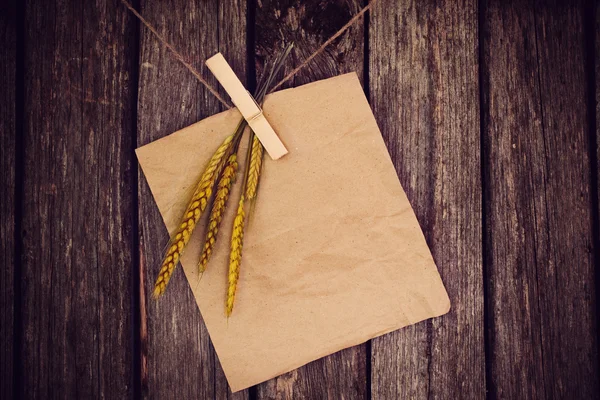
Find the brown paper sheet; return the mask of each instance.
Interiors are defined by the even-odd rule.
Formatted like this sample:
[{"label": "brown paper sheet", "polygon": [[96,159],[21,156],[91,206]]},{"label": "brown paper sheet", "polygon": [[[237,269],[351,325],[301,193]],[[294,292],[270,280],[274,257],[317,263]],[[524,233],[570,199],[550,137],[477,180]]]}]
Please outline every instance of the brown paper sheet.
[{"label": "brown paper sheet", "polygon": [[[198,281],[197,264],[204,232],[202,220],[182,259],[184,269],[232,391],[244,389],[301,366],[311,361],[386,333],[447,312],[450,306],[448,297],[411,206],[400,184],[375,120],[356,75],[352,73],[274,93],[265,102],[264,113],[291,153],[276,162],[266,157],[255,210],[244,238],[244,250],[237,295],[232,317],[228,321],[224,314],[229,242],[234,209],[239,195],[239,183],[233,194],[214,255],[202,279]],[[225,136],[233,131],[241,115],[234,109],[213,116],[138,149],[137,156],[169,232],[175,228],[206,162]],[[182,279],[181,270],[176,270],[173,279]],[[166,296],[176,295],[167,289]]]}]

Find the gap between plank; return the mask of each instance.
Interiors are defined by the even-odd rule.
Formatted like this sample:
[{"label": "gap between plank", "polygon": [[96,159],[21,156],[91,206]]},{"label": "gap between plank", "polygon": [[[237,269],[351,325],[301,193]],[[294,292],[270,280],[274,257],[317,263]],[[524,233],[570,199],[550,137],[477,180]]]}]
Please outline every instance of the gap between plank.
[{"label": "gap between plank", "polygon": [[[363,88],[368,102],[370,103],[370,54],[369,41],[370,17],[374,9],[371,9],[370,11],[364,14],[363,21],[363,31],[364,35],[363,42]],[[372,400],[372,340],[368,340],[365,344],[365,368],[366,380],[365,384],[366,386],[365,390],[366,398],[368,400]],[[364,0],[363,7],[367,6],[370,0]]]},{"label": "gap between plank", "polygon": [[484,345],[485,383],[485,388],[486,398],[490,398],[492,379],[491,346],[489,334],[491,322],[491,315],[488,309],[489,292],[488,283],[488,272],[487,267],[489,259],[488,257],[487,234],[487,220],[486,207],[488,199],[487,192],[488,191],[486,174],[489,170],[488,155],[489,153],[486,147],[486,116],[489,111],[487,106],[485,89],[489,87],[485,74],[484,39],[486,0],[478,0],[478,44],[479,110],[480,134],[480,169],[481,191],[481,220],[482,224],[481,231],[482,255],[482,274],[484,305],[483,309]]},{"label": "gap between plank", "polygon": [[[133,399],[142,399],[142,383],[141,370],[142,356],[140,342],[141,344],[141,294],[140,285],[143,284],[140,277],[141,270],[140,261],[139,212],[139,170],[134,152],[137,145],[138,117],[137,109],[139,92],[139,82],[141,26],[139,20],[125,11],[125,18],[133,19],[133,58],[130,64],[131,71],[130,88],[132,93],[130,103],[131,114],[130,130],[132,147],[131,152],[131,168],[132,172],[130,186],[134,194],[132,198],[132,262],[132,288],[131,293],[132,321],[132,377]],[[139,9],[140,5],[138,0],[133,0],[133,6]]]},{"label": "gap between plank", "polygon": [[[596,86],[596,44],[596,9],[597,5],[595,1],[589,1],[585,3],[583,21],[585,60],[585,77],[588,82],[586,97],[589,130],[588,135],[589,156],[591,173],[590,178],[592,229],[592,245],[591,254],[593,258],[594,272],[594,279],[596,310],[596,347],[600,342],[600,308],[600,303],[598,299],[600,291],[600,274],[598,269],[600,266],[600,219],[598,181],[599,177],[598,172],[598,148],[596,104],[596,92],[598,89]],[[598,374],[600,377],[600,357],[598,360]]]},{"label": "gap between plank", "polygon": [[[370,101],[370,73],[369,66],[370,62],[369,43],[369,36],[370,16],[373,10],[371,10],[364,14],[363,25],[364,34],[363,45],[363,87],[367,100]],[[370,0],[364,0],[363,7],[367,6]]]},{"label": "gap between plank", "polygon": [[[255,54],[256,32],[256,10],[257,4],[256,0],[247,0],[246,5],[246,61],[247,65],[246,72],[246,86],[250,93],[254,93],[256,88],[256,64],[255,66],[256,58]],[[248,388],[248,400],[258,400],[258,385],[255,385]]]},{"label": "gap between plank", "polygon": [[22,391],[22,370],[21,355],[23,333],[21,312],[22,308],[22,292],[21,288],[23,236],[21,232],[22,228],[24,185],[24,170],[25,148],[24,144],[25,92],[25,10],[24,2],[17,1],[16,35],[15,90],[15,156],[14,231],[14,254],[13,277],[14,281],[13,330],[13,398],[20,398]]}]

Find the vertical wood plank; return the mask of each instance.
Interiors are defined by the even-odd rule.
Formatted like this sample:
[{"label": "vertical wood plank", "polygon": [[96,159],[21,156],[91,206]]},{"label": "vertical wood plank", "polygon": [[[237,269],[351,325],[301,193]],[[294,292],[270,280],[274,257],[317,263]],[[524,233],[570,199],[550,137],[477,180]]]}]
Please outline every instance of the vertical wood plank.
[{"label": "vertical wood plank", "polygon": [[[293,2],[274,0],[259,1],[256,10],[255,34],[256,70],[259,77],[266,61],[270,61],[288,42],[293,41],[295,45],[294,49],[286,64],[284,73],[291,71],[328,39],[360,10],[363,2],[354,0],[343,0],[332,2],[308,1],[297,4]],[[267,399],[337,398],[356,399],[367,398],[367,346],[363,344],[342,351],[314,362],[257,386],[257,399]],[[345,33],[284,87],[295,86],[353,71],[363,80],[364,50],[364,21],[359,21]]]},{"label": "vertical wood plank", "polygon": [[478,65],[478,6],[475,0],[433,2],[405,0],[375,7],[370,20],[369,43],[370,101],[404,189],[414,209],[450,297],[452,308],[447,315],[372,340],[372,399],[405,398],[485,398],[484,303],[482,269],[482,234]]},{"label": "vertical wood plank", "polygon": [[487,248],[489,331],[492,381],[488,385],[493,398],[596,398],[598,389],[598,366],[592,223],[592,202],[589,151],[589,120],[587,100],[583,26],[584,10],[582,2],[488,1],[484,17],[483,106],[485,153],[485,185],[487,228],[485,239]]},{"label": "vertical wood plank", "polygon": [[132,88],[129,79],[133,67],[131,55],[134,48],[128,14],[113,1],[85,2],[59,0],[52,2],[29,1],[25,10],[25,59],[24,184],[22,234],[23,245],[22,316],[23,345],[20,350],[22,387],[20,394],[26,398],[68,397],[73,398],[122,398],[132,395],[132,297],[133,201],[131,183],[133,137],[131,132]]},{"label": "vertical wood plank", "polygon": [[[70,94],[81,89],[81,57],[81,10],[74,11],[71,5],[61,1],[43,5],[39,2],[29,2],[26,7],[25,45],[30,49],[25,55],[25,65],[30,65],[25,72],[25,99],[24,144],[25,152],[22,236],[23,240],[22,272],[23,350],[23,370],[28,372],[23,378],[22,397],[42,397],[58,394],[75,397],[77,393],[75,378],[75,344],[68,335],[76,330],[72,307],[73,257],[73,235],[71,231],[73,212],[70,194],[75,193],[74,174],[75,168],[68,170],[60,165],[73,165],[74,152],[70,137],[78,146],[81,129],[81,99]],[[95,343],[90,348],[90,368],[97,380],[97,358],[94,353]],[[64,89],[54,91],[53,87]]]},{"label": "vertical wood plank", "polygon": [[590,3],[590,10],[592,15],[589,20],[590,27],[594,32],[594,48],[593,57],[594,65],[592,65],[595,81],[593,98],[595,101],[595,142],[596,148],[591,150],[595,152],[595,163],[592,163],[592,178],[595,174],[596,182],[595,193],[591,194],[596,197],[596,218],[595,222],[596,226],[596,237],[595,260],[596,298],[596,327],[598,336],[600,339],[600,322],[598,319],[598,311],[600,311],[600,304],[598,304],[598,300],[600,284],[600,275],[598,268],[600,249],[600,214],[600,145],[600,6],[596,0]]},{"label": "vertical wood plank", "polygon": [[0,4],[0,76],[2,81],[0,95],[0,172],[0,238],[0,261],[2,277],[2,284],[0,288],[0,398],[13,398],[14,360],[14,309],[15,295],[14,291],[15,245],[15,208],[16,134],[16,64],[17,20],[16,1],[9,1]]},{"label": "vertical wood plank", "polygon": [[597,1],[591,1],[589,9],[591,15],[589,18],[589,28],[593,33],[594,48],[592,54],[587,55],[595,63],[589,67],[593,68],[593,75],[595,80],[593,89],[594,89],[593,97],[595,112],[594,126],[595,130],[595,149],[591,149],[595,154],[595,163],[592,163],[592,177],[596,177],[595,193],[592,193],[596,201],[596,218],[595,222],[596,226],[595,237],[596,242],[595,255],[596,303],[596,319],[597,323],[596,327],[598,336],[600,339],[600,320],[598,320],[598,311],[600,311],[600,304],[598,304],[598,300],[600,284],[600,275],[598,268],[600,249],[598,246],[600,243],[600,150],[600,7]]},{"label": "vertical wood plank", "polygon": [[[134,252],[135,198],[133,150],[135,146],[134,117],[137,82],[133,79],[137,68],[135,55],[138,45],[133,19],[117,0],[96,0],[83,2],[82,96],[83,100],[82,131],[84,137],[89,133],[89,142],[82,146],[89,147],[91,153],[85,155],[85,174],[82,178],[83,188],[79,193],[89,192],[98,198],[93,214],[89,212],[85,199],[81,199],[81,204],[76,212],[81,213],[76,226],[90,226],[76,261],[78,270],[83,272],[78,279],[86,279],[87,270],[90,266],[86,260],[89,248],[96,247],[97,259],[96,263],[97,272],[89,291],[97,296],[97,308],[89,312],[97,315],[98,342],[99,376],[99,397],[122,399],[133,395],[133,336],[134,326],[132,305],[133,293]],[[81,303],[89,302],[89,292],[83,292],[79,298]],[[78,359],[87,351],[85,347],[79,347]],[[78,324],[77,329],[89,336],[84,327]]]},{"label": "vertical wood plank", "polygon": [[[139,197],[141,280],[141,316],[142,396],[153,398],[234,398],[243,399],[248,397],[248,391],[231,394],[188,283],[180,267],[176,270],[165,295],[158,301],[152,299],[151,293],[168,235],[142,172],[139,168]],[[204,65],[204,60],[220,50],[243,81],[246,74],[246,1],[227,2],[198,0],[188,1],[181,0],[167,3],[155,0],[142,0],[140,13],[171,43],[217,88],[217,83]],[[156,39],[146,28],[141,27],[141,35],[137,146],[140,146],[167,135],[220,111],[220,104]]]}]

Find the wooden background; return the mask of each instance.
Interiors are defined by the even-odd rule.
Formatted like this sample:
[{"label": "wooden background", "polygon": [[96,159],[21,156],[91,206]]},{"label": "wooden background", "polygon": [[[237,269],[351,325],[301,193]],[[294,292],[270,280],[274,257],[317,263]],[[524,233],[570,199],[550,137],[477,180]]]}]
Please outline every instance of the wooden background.
[{"label": "wooden background", "polygon": [[[5,0],[0,3],[0,283],[0,398],[31,398],[370,399],[595,398],[599,397],[598,318],[599,211],[598,206],[600,12],[594,1],[380,0],[373,11],[328,48],[326,52],[294,79],[293,86],[353,70],[359,74],[402,183],[417,214],[454,306],[448,315],[400,330],[322,359],[245,391],[231,394],[188,285],[179,269],[164,299],[150,302],[149,293],[167,234],[134,155],[134,149],[221,110],[218,103],[117,0]],[[133,5],[202,71],[204,59],[220,50],[251,88],[266,58],[290,39],[298,44],[288,66],[295,66],[363,7],[363,1],[219,0],[139,0]]]}]

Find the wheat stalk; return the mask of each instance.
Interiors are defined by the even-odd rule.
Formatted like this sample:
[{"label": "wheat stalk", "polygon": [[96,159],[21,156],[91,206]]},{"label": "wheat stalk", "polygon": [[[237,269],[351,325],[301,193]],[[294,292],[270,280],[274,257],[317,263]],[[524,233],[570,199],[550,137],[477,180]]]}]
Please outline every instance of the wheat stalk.
[{"label": "wheat stalk", "polygon": [[[205,271],[214,247],[238,166],[237,161],[238,146],[247,123],[242,120],[233,134],[227,137],[212,156],[198,183],[177,230],[170,239],[153,292],[155,299],[163,294],[175,268],[179,262],[182,254],[190,239],[196,225],[208,205],[212,203],[202,255],[198,265],[201,273]],[[226,306],[226,315],[230,316],[233,309],[241,262],[245,220],[245,199],[255,199],[257,193],[264,150],[258,138],[251,132],[249,139],[244,172],[244,181],[232,232]],[[256,101],[261,104],[271,83],[291,50],[292,45],[288,45],[281,56],[277,57],[267,74],[263,76],[257,90]]]},{"label": "wheat stalk", "polygon": [[[245,212],[244,207],[246,198],[245,197],[249,184],[252,171],[251,167],[253,155],[256,159],[261,151],[257,147],[263,148],[258,140],[258,146],[255,146],[255,134],[250,134],[245,163],[244,180],[237,211],[234,221],[231,239],[230,250],[230,258],[228,276],[228,288],[226,302],[226,314],[228,318],[233,310],[242,256],[243,241],[245,221]],[[258,165],[256,179],[258,183],[258,173],[261,171]]]},{"label": "wheat stalk", "polygon": [[209,260],[214,246],[216,242],[219,229],[230,193],[231,187],[234,181],[238,166],[237,159],[237,154],[233,153],[229,158],[218,183],[217,190],[210,214],[203,250],[199,263],[199,272],[203,273],[206,269]]},{"label": "wheat stalk", "polygon": [[175,268],[176,267],[185,248],[188,243],[196,225],[207,205],[212,195],[214,185],[220,172],[224,165],[225,155],[229,153],[232,147],[235,138],[238,138],[240,134],[240,127],[245,124],[240,123],[234,134],[228,136],[222,143],[212,156],[197,185],[191,200],[186,209],[180,221],[178,228],[175,233],[171,236],[167,250],[162,262],[160,270],[154,286],[153,294],[154,298],[158,298],[163,294]]},{"label": "wheat stalk", "polygon": [[[192,202],[205,198],[208,200],[212,194],[214,184],[219,174],[220,167],[222,168],[223,164],[222,162],[225,158],[225,156],[231,149],[235,135],[237,132],[227,137],[212,156],[201,178],[192,198]],[[206,206],[206,201],[203,206],[203,211]]]},{"label": "wheat stalk", "polygon": [[[245,220],[245,212],[244,207],[246,198],[251,199],[255,198],[257,191],[262,162],[263,152],[263,146],[253,132],[249,137],[244,173],[244,180],[237,211],[233,226],[230,249],[230,256],[228,276],[228,287],[226,301],[226,314],[228,318],[233,310],[241,263]],[[256,99],[261,104],[273,78],[276,76],[284,61],[292,49],[293,45],[288,45],[281,56],[277,57],[263,83],[262,83]]]},{"label": "wheat stalk", "polygon": [[249,171],[247,185],[245,194],[248,199],[254,199],[256,195],[258,186],[261,169],[264,150],[263,146],[257,136],[252,132],[252,147],[250,155]]},{"label": "wheat stalk", "polygon": [[232,313],[237,286],[242,255],[244,228],[245,218],[244,205],[245,199],[242,193],[239,203],[233,227],[231,242],[230,259],[228,277],[228,289],[226,303],[226,315],[229,317]]}]

